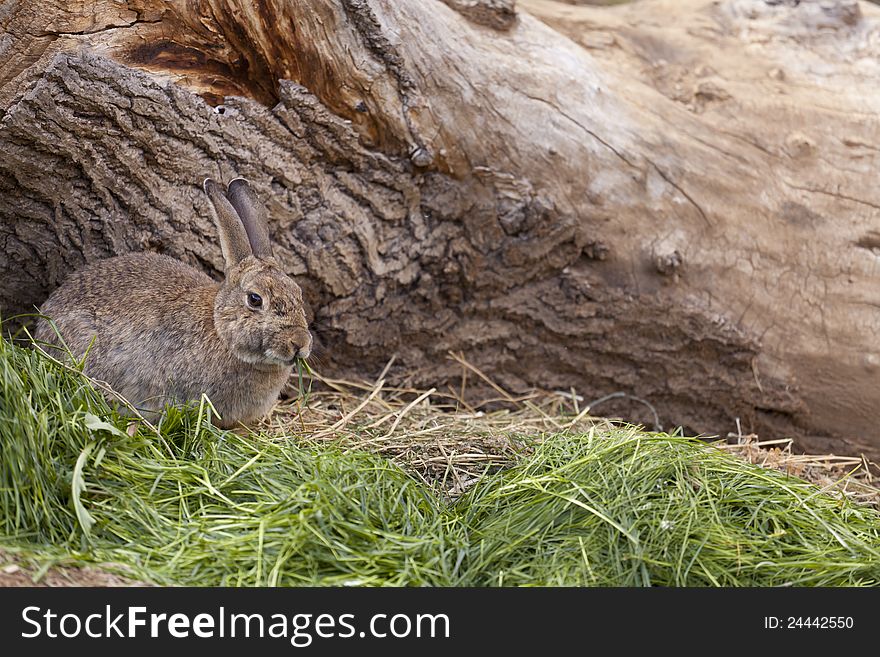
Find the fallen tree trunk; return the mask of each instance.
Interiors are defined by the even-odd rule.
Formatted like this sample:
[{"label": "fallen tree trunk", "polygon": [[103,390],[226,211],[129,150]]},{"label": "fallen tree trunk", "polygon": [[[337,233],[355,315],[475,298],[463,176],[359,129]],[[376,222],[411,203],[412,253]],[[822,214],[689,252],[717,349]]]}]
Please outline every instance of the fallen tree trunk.
[{"label": "fallen tree trunk", "polygon": [[106,3],[17,0],[1,13],[0,132],[0,307],[5,316],[38,305],[69,271],[88,261],[134,250],[156,250],[219,272],[221,255],[199,184],[204,177],[246,176],[269,205],[277,254],[304,287],[323,352],[322,371],[372,377],[396,354],[389,376],[417,385],[454,385],[464,370],[447,352],[458,352],[508,390],[573,389],[587,401],[623,392],[595,406],[596,412],[696,432],[758,431],[765,437],[794,436],[808,449],[878,455],[880,291],[875,273],[880,256],[879,95],[880,11],[855,1],[647,0],[617,8],[589,8],[546,1],[464,0],[294,0]]}]

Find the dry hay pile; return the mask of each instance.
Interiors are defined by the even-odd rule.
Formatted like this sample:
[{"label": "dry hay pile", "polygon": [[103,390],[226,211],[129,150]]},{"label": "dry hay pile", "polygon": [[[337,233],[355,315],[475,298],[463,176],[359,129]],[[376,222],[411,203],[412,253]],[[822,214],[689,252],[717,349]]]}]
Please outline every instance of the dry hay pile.
[{"label": "dry hay pile", "polygon": [[[451,497],[458,496],[487,472],[512,464],[545,435],[587,431],[592,427],[612,428],[612,420],[590,416],[591,404],[584,405],[575,391],[538,391],[519,397],[503,389],[459,354],[448,355],[463,367],[463,386],[458,390],[423,390],[388,386],[383,376],[373,383],[330,379],[311,373],[318,392],[310,391],[304,400],[279,404],[261,428],[282,437],[293,436],[382,454]],[[880,492],[875,474],[880,468],[863,457],[799,454],[790,439],[760,440],[757,434],[729,433],[725,442],[708,437],[713,444],[752,463],[812,482],[828,494],[837,494],[880,509]],[[490,398],[468,403],[467,385],[468,375],[498,393]],[[475,409],[496,406],[504,404],[502,410],[484,411]]]}]

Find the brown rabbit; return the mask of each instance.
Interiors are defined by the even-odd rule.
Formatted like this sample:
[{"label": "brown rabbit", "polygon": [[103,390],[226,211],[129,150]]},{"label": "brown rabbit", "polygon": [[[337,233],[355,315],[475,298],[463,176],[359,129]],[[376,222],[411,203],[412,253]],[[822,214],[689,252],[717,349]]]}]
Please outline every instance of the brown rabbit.
[{"label": "brown rabbit", "polygon": [[[229,183],[226,193],[210,178],[203,185],[213,207],[225,264],[225,280],[219,284],[203,273],[170,257],[146,253],[126,255],[96,262],[70,276],[44,303],[40,312],[53,320],[68,349],[79,358],[88,351],[84,369],[88,374],[109,384],[141,411],[154,415],[168,403],[198,401],[203,393],[208,396],[221,417],[219,425],[226,428],[260,419],[272,408],[297,359],[309,357],[312,341],[305,316],[301,288],[283,271],[273,257],[265,217],[246,180],[238,178]],[[35,331],[36,340],[60,344],[54,328],[42,318]]]}]

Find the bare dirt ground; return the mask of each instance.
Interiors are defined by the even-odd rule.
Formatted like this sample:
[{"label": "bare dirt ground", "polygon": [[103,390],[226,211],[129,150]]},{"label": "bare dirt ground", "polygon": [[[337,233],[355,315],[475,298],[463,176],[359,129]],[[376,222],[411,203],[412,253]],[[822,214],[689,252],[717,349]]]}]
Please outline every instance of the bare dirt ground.
[{"label": "bare dirt ground", "polygon": [[110,587],[149,586],[149,584],[126,578],[97,567],[52,566],[41,576],[38,568],[28,563],[9,552],[0,550],[0,587]]}]

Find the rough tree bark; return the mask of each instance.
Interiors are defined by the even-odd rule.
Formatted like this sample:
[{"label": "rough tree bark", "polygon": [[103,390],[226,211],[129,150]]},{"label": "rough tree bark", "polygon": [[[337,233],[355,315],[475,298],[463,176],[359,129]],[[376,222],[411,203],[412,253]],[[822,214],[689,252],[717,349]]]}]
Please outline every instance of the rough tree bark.
[{"label": "rough tree bark", "polygon": [[[7,0],[0,8],[0,307],[5,316],[39,304],[70,270],[92,260],[134,250],[160,250],[217,273],[222,260],[199,184],[204,177],[247,176],[269,205],[279,256],[307,291],[323,351],[323,371],[373,376],[396,354],[390,376],[421,385],[444,385],[462,374],[446,353],[456,350],[511,390],[573,388],[588,401],[619,390],[651,402],[665,427],[678,424],[693,432],[727,433],[740,423],[767,436],[795,436],[806,449],[880,455],[880,345],[880,187],[877,172],[880,155],[880,11],[851,0],[647,0],[616,8],[594,8],[537,0],[332,0],[80,0]],[[631,397],[617,397],[595,410],[653,424],[652,412]]]}]

